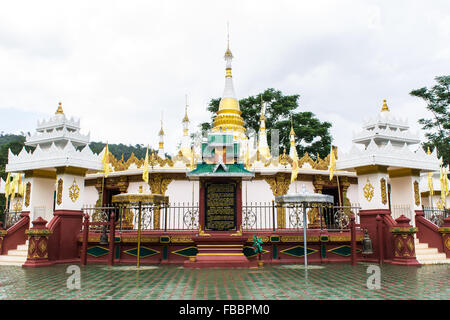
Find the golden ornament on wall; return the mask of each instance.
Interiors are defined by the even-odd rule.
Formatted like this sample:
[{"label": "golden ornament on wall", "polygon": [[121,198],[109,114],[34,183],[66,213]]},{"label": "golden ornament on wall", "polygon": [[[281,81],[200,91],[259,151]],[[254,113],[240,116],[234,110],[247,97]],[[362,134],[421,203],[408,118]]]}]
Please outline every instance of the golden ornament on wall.
[{"label": "golden ornament on wall", "polygon": [[57,203],[59,206],[62,202],[62,197],[63,185],[63,181],[61,177],[58,181],[57,192]]},{"label": "golden ornament on wall", "polygon": [[22,199],[20,198],[16,200],[13,206],[14,211],[18,212],[22,211]]},{"label": "golden ornament on wall", "polygon": [[445,208],[444,202],[442,198],[438,200],[436,204],[437,208],[441,210],[444,210]]},{"label": "golden ornament on wall", "polygon": [[25,207],[28,207],[30,204],[31,185],[30,181],[29,183],[28,181],[26,185],[25,202]]},{"label": "golden ornament on wall", "polygon": [[450,237],[447,237],[446,241],[445,239],[445,245],[448,250],[450,250]]},{"label": "golden ornament on wall", "polygon": [[418,206],[420,205],[420,198],[419,189],[419,185],[418,181],[414,181],[414,191],[415,205]]},{"label": "golden ornament on wall", "polygon": [[374,188],[372,184],[370,182],[368,178],[366,184],[363,188],[364,196],[366,199],[366,200],[370,202],[372,199],[374,195]]},{"label": "golden ornament on wall", "polygon": [[387,199],[386,186],[386,181],[383,177],[380,181],[381,191],[381,195],[382,203],[385,204],[387,203]]},{"label": "golden ornament on wall", "polygon": [[79,195],[80,188],[79,187],[76,183],[75,179],[74,179],[73,183],[69,189],[69,195],[70,199],[74,202],[78,199]]}]

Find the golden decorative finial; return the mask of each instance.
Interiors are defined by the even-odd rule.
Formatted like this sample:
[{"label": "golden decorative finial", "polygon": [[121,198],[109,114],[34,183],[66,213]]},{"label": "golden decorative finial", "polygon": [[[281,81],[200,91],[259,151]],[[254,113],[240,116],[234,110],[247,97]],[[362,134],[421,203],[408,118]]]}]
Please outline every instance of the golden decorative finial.
[{"label": "golden decorative finial", "polygon": [[188,102],[187,101],[187,93],[185,96],[186,103],[185,108],[185,115],[183,119],[183,122],[189,122],[189,119],[187,113]]},{"label": "golden decorative finial", "polygon": [[382,112],[388,111],[388,112],[390,111],[387,105],[386,100],[385,98],[383,101],[383,105],[381,111]]},{"label": "golden decorative finial", "polygon": [[231,52],[229,46],[229,22],[227,22],[227,50],[226,50],[224,58],[226,58],[224,59],[231,58],[232,60],[233,56]]},{"label": "golden decorative finial", "polygon": [[264,109],[263,98],[261,94],[261,110],[260,121],[263,121],[264,120],[265,122],[266,118],[264,112],[265,110]]},{"label": "golden decorative finial", "polygon": [[427,154],[430,155],[431,155],[430,147],[428,146]]},{"label": "golden decorative finial", "polygon": [[54,113],[57,114],[64,114],[62,107],[62,103],[60,101],[56,112]]},{"label": "golden decorative finial", "polygon": [[161,112],[161,128],[159,134],[161,136],[165,135],[164,134],[163,127],[163,112]]},{"label": "golden decorative finial", "polygon": [[296,136],[295,135],[295,133],[293,128],[293,124],[292,115],[291,116],[291,120],[290,118],[291,122],[291,128],[290,135]]}]

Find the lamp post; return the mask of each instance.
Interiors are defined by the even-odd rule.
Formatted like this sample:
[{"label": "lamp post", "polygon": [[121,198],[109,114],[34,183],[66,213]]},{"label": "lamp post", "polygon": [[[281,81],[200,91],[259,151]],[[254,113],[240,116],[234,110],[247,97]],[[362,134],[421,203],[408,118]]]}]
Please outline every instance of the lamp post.
[{"label": "lamp post", "polygon": [[300,205],[303,209],[303,224],[304,246],[304,261],[305,269],[307,269],[307,218],[306,211],[308,207],[310,208],[318,206],[327,206],[332,205],[334,201],[334,197],[332,195],[328,195],[315,193],[310,193],[306,191],[305,184],[302,187],[302,192],[300,193],[289,194],[275,197],[275,202],[282,204],[288,203],[295,205]]}]

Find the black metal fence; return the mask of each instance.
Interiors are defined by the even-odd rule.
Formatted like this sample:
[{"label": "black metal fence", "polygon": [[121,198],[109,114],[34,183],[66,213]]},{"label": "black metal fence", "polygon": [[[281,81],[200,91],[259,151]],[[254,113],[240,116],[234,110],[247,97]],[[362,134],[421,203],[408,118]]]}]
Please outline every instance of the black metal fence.
[{"label": "black metal fence", "polygon": [[425,218],[439,227],[443,226],[444,220],[444,219],[450,216],[450,209],[442,209],[434,207],[424,206],[422,206]]},{"label": "black metal fence", "polygon": [[[283,229],[290,230],[302,229],[304,225],[304,206],[301,204],[284,204],[272,202],[252,202],[244,205],[242,211],[242,224],[243,230],[271,230],[273,231]],[[350,219],[353,214],[359,222],[359,206],[353,205],[351,206],[324,206],[306,207],[307,228],[316,229],[326,229],[332,231],[348,231],[350,227]]]},{"label": "black metal fence", "polygon": [[[157,205],[153,204],[140,205],[134,204],[123,206],[112,205],[103,207],[87,206],[83,208],[84,213],[89,214],[90,222],[109,222],[113,211],[116,222],[116,232],[137,231],[139,222],[139,209],[141,213],[141,230],[157,230],[168,231],[185,230],[197,231],[199,227],[199,203],[170,203]],[[251,202],[243,204],[242,211],[242,230],[293,230],[302,229],[304,224],[302,204],[278,204],[274,202]],[[356,217],[356,224],[359,220],[359,206],[353,205],[349,206],[311,207],[306,208],[307,218],[307,228],[314,229],[326,229],[332,231],[349,231],[350,219],[352,215]],[[91,224],[90,231],[97,232],[102,232],[102,227]]]},{"label": "black metal fence", "polygon": [[[120,232],[133,231],[138,230],[139,220],[139,211],[141,216],[140,222],[141,224],[141,230],[169,230],[173,231],[178,230],[198,230],[199,226],[199,212],[198,203],[172,203],[170,204],[162,204],[158,205],[152,204],[129,204],[125,206],[110,205],[101,207],[89,206],[83,207],[84,213],[89,215],[90,222],[105,222],[110,221],[111,213],[114,212],[116,223],[116,230]],[[102,231],[100,227],[94,225],[89,227],[91,231]]]},{"label": "black metal fence", "polygon": [[3,211],[2,220],[4,230],[9,228],[19,221],[21,218],[20,214],[21,216],[22,211],[5,211],[7,210]]}]

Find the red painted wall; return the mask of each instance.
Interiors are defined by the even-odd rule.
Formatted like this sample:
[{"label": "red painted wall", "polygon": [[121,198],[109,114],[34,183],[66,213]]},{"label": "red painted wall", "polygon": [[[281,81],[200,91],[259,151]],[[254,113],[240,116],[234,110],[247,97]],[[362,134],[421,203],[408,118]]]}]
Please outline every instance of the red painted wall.
[{"label": "red painted wall", "polygon": [[77,240],[79,234],[82,226],[82,221],[83,215],[82,211],[68,210],[56,210],[54,213],[54,218],[49,222],[47,227],[52,231],[52,233],[49,238],[48,244],[49,260],[54,261],[79,259],[79,250]]},{"label": "red painted wall", "polygon": [[4,237],[2,247],[0,254],[7,254],[9,250],[16,250],[18,245],[25,244],[28,238],[25,232],[30,226],[29,212],[21,212],[21,219],[7,230],[7,235]]},{"label": "red painted wall", "polygon": [[423,214],[415,214],[416,227],[418,228],[417,236],[420,242],[428,243],[429,247],[437,248],[439,252],[444,252],[442,237],[441,233],[438,231],[438,227],[426,219],[424,218]]}]

